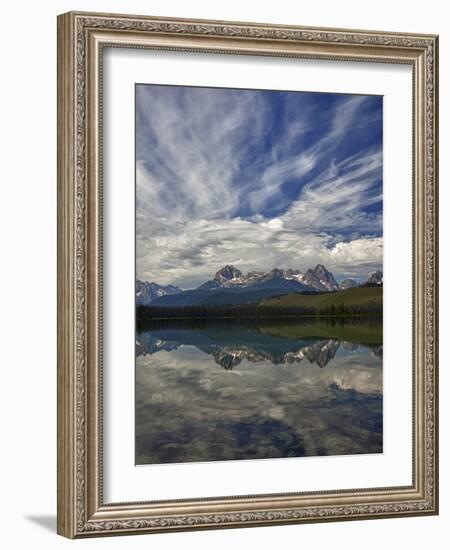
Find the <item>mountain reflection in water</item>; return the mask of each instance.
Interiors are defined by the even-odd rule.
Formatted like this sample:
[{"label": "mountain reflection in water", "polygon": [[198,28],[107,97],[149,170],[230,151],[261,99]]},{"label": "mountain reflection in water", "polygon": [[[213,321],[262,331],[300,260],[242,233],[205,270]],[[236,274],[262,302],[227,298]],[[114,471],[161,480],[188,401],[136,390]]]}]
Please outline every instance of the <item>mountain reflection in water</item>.
[{"label": "mountain reflection in water", "polygon": [[177,321],[147,323],[139,326],[136,335],[136,460],[137,464],[352,454],[382,452],[382,329],[380,320],[330,323],[309,322],[305,323],[268,320],[263,324],[248,324]]}]

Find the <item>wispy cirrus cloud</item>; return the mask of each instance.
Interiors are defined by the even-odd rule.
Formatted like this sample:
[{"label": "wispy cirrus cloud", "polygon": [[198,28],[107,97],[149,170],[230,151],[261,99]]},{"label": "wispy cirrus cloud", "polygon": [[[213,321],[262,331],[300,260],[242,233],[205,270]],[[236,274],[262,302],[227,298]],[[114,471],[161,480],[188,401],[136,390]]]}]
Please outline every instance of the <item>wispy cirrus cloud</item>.
[{"label": "wispy cirrus cloud", "polygon": [[381,98],[364,96],[140,85],[136,88],[137,234],[137,274],[140,278],[178,284],[186,288],[200,284],[225,263],[233,263],[245,270],[257,269],[266,270],[275,266],[305,269],[319,262],[325,264],[339,276],[362,276],[382,264],[382,177]]}]

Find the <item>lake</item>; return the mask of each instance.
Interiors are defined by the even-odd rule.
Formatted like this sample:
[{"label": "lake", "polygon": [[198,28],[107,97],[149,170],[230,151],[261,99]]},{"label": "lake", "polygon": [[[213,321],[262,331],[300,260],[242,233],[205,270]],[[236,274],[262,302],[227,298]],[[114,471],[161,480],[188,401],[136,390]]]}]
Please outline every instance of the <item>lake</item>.
[{"label": "lake", "polygon": [[264,322],[188,321],[153,321],[138,325],[136,335],[136,464],[152,464],[294,457],[343,455],[378,453],[383,451],[382,427],[383,423],[382,323],[380,319],[364,319],[302,322],[267,318]]}]

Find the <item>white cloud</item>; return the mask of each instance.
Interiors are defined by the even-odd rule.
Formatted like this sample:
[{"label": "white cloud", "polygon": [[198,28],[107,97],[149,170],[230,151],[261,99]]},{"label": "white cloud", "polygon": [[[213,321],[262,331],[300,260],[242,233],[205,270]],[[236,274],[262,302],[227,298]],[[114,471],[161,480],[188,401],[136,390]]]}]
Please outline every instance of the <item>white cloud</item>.
[{"label": "white cloud", "polygon": [[340,242],[329,247],[330,235],[300,232],[287,229],[282,220],[256,221],[235,218],[210,221],[202,220],[190,221],[178,229],[174,227],[169,235],[151,235],[138,241],[137,269],[138,277],[163,283],[178,284],[187,288],[193,287],[211,278],[218,269],[226,264],[232,264],[245,271],[270,269],[275,266],[282,268],[292,268],[304,270],[319,263],[326,265],[337,276],[347,276],[366,277],[368,273],[382,264],[382,239],[370,237],[357,239],[347,242]]}]

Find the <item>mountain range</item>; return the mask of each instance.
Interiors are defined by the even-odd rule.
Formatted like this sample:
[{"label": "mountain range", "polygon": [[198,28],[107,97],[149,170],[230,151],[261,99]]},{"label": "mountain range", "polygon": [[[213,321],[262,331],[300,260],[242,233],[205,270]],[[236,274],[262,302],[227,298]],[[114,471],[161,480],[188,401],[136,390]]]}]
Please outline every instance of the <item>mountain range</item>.
[{"label": "mountain range", "polygon": [[275,268],[268,272],[251,271],[247,275],[243,275],[241,271],[233,266],[227,265],[218,271],[212,280],[207,281],[198,287],[198,290],[209,290],[221,288],[288,288],[299,291],[331,291],[338,290],[339,287],[332,273],[327,270],[323,265],[318,264],[314,269],[309,269],[305,274],[298,270]]},{"label": "mountain range", "polygon": [[[209,306],[236,305],[255,303],[263,299],[282,294],[301,293],[316,293],[333,292],[359,286],[355,279],[346,279],[339,285],[334,276],[325,266],[319,264],[303,273],[299,270],[275,268],[268,272],[252,271],[245,275],[237,268],[231,265],[227,265],[217,271],[213,278],[205,282],[195,289],[185,290],[173,285],[160,285],[154,282],[136,281],[136,305],[150,305],[160,307],[183,307],[196,305]],[[379,271],[369,275],[368,283],[375,284],[382,284],[382,275]]]}]

